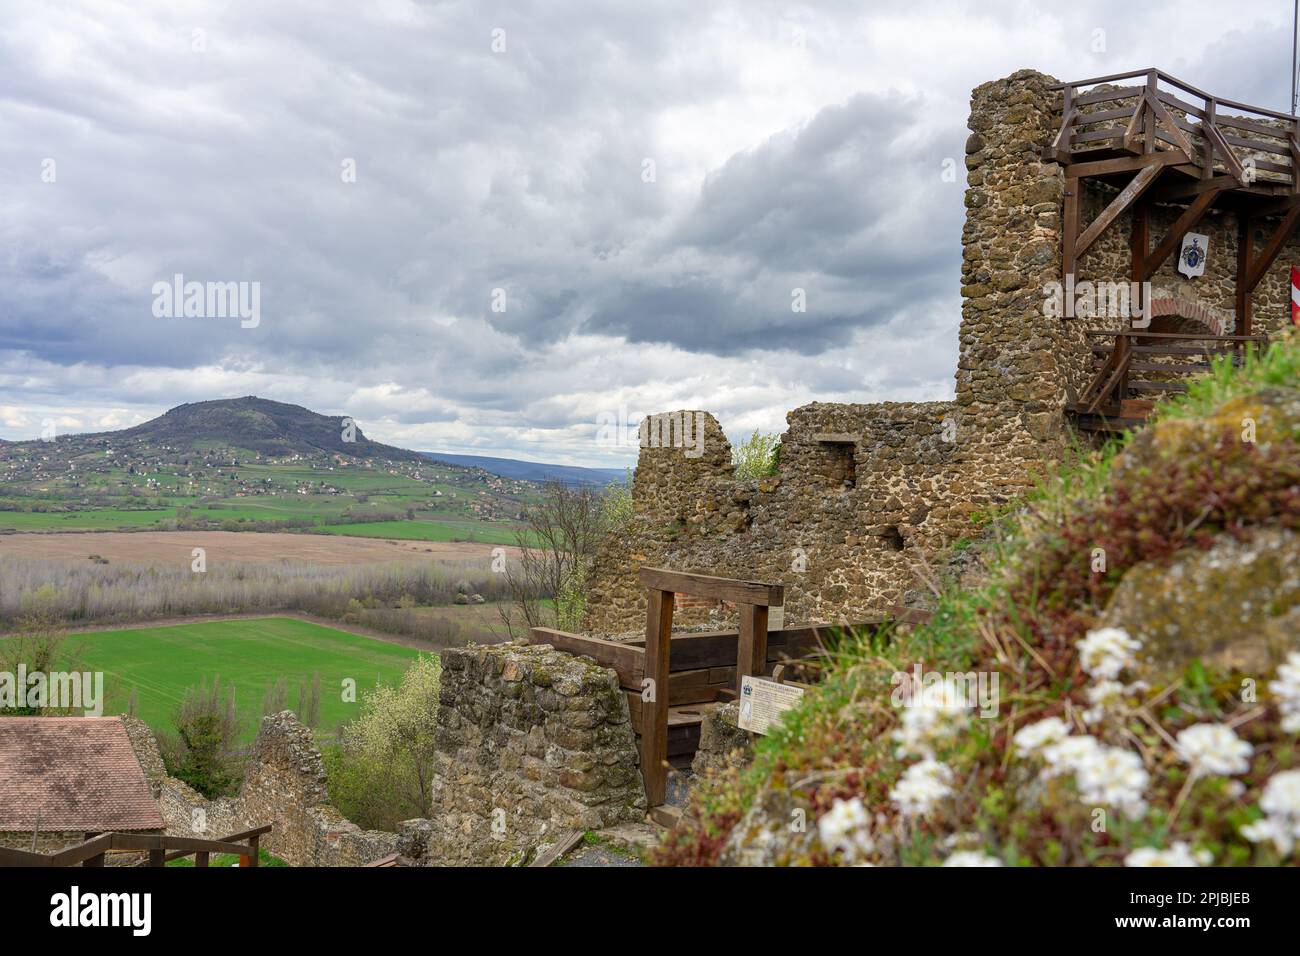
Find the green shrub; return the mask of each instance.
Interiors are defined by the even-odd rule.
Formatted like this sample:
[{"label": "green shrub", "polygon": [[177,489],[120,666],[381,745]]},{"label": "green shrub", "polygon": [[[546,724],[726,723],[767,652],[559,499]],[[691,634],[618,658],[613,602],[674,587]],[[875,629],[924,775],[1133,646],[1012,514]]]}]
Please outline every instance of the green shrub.
[{"label": "green shrub", "polygon": [[749,438],[732,447],[732,461],[737,479],[745,480],[758,478],[776,474],[779,460],[780,436],[775,434],[763,434],[756,430]]}]

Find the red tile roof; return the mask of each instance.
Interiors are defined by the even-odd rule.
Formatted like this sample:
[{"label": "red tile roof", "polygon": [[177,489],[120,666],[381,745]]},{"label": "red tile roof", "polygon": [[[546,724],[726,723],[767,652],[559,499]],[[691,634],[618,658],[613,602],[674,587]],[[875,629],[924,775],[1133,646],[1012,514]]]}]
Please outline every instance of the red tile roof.
[{"label": "red tile roof", "polygon": [[116,717],[0,717],[0,832],[61,831],[130,831],[162,829],[166,826],[121,720]]}]

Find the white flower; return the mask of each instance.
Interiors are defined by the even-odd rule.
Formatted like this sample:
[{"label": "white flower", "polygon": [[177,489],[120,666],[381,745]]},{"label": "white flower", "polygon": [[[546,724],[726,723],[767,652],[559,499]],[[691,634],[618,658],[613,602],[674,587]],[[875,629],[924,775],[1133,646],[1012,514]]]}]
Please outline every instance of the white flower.
[{"label": "white flower", "polygon": [[1052,744],[1058,743],[1070,734],[1070,728],[1060,717],[1049,717],[1035,723],[1024,726],[1013,737],[1013,744],[1017,751],[1026,754],[1033,754]]},{"label": "white flower", "polygon": [[943,867],[1000,867],[1004,865],[1001,860],[978,851],[960,851],[952,854],[943,863]]},{"label": "white flower", "polygon": [[900,726],[892,735],[899,743],[896,753],[899,757],[913,755],[933,759],[935,744],[952,737],[961,729],[969,709],[964,688],[949,676],[942,681],[927,684],[907,702],[900,719]]},{"label": "white flower", "polygon": [[1100,680],[1087,688],[1086,695],[1089,702],[1093,706],[1083,713],[1085,723],[1092,724],[1101,720],[1109,710],[1117,710],[1123,705],[1125,694],[1128,689],[1122,682],[1111,680]]},{"label": "white flower", "polygon": [[1094,737],[1087,735],[1067,736],[1066,738],[1043,748],[1042,755],[1047,764],[1043,773],[1044,778],[1050,778],[1066,772],[1076,772],[1081,762],[1094,754],[1100,745]]},{"label": "white flower", "polygon": [[952,792],[950,784],[952,773],[947,766],[932,759],[926,759],[909,767],[891,791],[890,796],[904,816],[910,817],[927,815],[937,803]]},{"label": "white flower", "polygon": [[1090,631],[1085,638],[1077,642],[1081,665],[1088,674],[1095,678],[1112,680],[1118,677],[1122,671],[1135,663],[1135,654],[1141,647],[1141,643],[1131,637],[1125,630],[1117,628],[1104,628]]},{"label": "white flower", "polygon": [[1269,780],[1260,802],[1260,806],[1268,815],[1284,816],[1300,822],[1300,769],[1278,773]]},{"label": "white flower", "polygon": [[1275,774],[1269,781],[1260,800],[1260,808],[1267,815],[1262,819],[1241,828],[1242,835],[1252,842],[1272,841],[1279,852],[1284,856],[1290,855],[1296,842],[1300,837],[1300,769]]},{"label": "white flower", "polygon": [[1212,854],[1204,850],[1193,853],[1186,842],[1178,841],[1167,849],[1149,847],[1136,849],[1127,855],[1124,862],[1126,867],[1193,867],[1210,865],[1213,860]]},{"label": "white flower", "polygon": [[818,819],[818,829],[821,842],[830,850],[841,850],[850,861],[874,851],[875,845],[871,830],[871,818],[860,798],[855,797],[847,801],[836,798],[831,809]]},{"label": "white flower", "polygon": [[1075,769],[1075,776],[1081,799],[1085,804],[1115,807],[1130,815],[1141,816],[1146,810],[1144,792],[1150,778],[1137,754],[1115,747],[1098,747],[1079,761]]},{"label": "white flower", "polygon": [[1285,662],[1277,668],[1277,678],[1269,683],[1270,692],[1276,697],[1283,718],[1281,724],[1283,730],[1289,733],[1300,733],[1300,650],[1289,653]]},{"label": "white flower", "polygon": [[1271,841],[1279,853],[1284,856],[1289,856],[1293,848],[1296,837],[1289,826],[1282,819],[1273,817],[1266,817],[1242,827],[1240,832],[1248,840],[1255,843],[1267,842]]},{"label": "white flower", "polygon": [[1231,728],[1221,724],[1199,724],[1180,731],[1176,739],[1176,752],[1180,759],[1191,765],[1192,775],[1198,777],[1210,774],[1228,775],[1244,773],[1249,770],[1249,758],[1253,752],[1251,745],[1239,739]]}]

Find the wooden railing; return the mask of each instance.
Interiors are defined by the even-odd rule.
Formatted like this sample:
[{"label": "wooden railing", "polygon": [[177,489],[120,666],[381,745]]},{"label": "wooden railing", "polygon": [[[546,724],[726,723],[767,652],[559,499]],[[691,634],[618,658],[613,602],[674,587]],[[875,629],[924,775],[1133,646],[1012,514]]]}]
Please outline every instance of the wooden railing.
[{"label": "wooden railing", "polygon": [[109,852],[130,852],[147,853],[147,859],[136,865],[157,867],[193,854],[196,867],[208,867],[211,854],[228,854],[240,857],[240,866],[257,867],[260,837],[273,829],[270,824],[215,840],[211,840],[155,834],[105,833],[51,854],[4,848],[0,848],[0,866],[17,867],[102,867]]},{"label": "wooden railing", "polygon": [[[1184,163],[1201,168],[1206,179],[1220,171],[1238,185],[1275,184],[1300,193],[1300,181],[1295,172],[1300,163],[1300,119],[1292,115],[1214,96],[1154,68],[1059,84],[1063,97],[1057,106],[1063,118],[1057,136],[1045,152],[1047,157],[1063,164],[1089,160],[1089,154],[1110,149],[1141,154],[1164,152],[1170,163]],[[1097,90],[1092,87],[1119,82],[1116,88]],[[1141,80],[1136,84],[1123,84],[1123,80]]]}]

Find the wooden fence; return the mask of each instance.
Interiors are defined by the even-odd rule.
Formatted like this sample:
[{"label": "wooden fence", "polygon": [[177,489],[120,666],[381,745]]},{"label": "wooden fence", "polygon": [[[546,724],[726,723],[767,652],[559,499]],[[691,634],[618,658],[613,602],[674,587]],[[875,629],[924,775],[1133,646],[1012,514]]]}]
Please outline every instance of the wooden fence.
[{"label": "wooden fence", "polygon": [[15,867],[102,867],[109,852],[132,852],[147,853],[147,859],[136,865],[158,867],[174,860],[193,855],[196,867],[208,867],[211,854],[230,854],[240,857],[240,867],[257,867],[260,837],[273,829],[269,824],[216,840],[211,840],[155,834],[123,833],[117,832],[100,834],[81,843],[50,854],[4,848],[0,848],[0,866]]},{"label": "wooden fence", "polygon": [[[640,582],[647,588],[648,608],[645,639],[631,642],[614,642],[547,628],[532,628],[529,641],[590,658],[615,671],[627,700],[632,726],[637,735],[641,768],[649,807],[654,808],[665,802],[669,761],[688,757],[697,751],[701,725],[707,707],[736,697],[743,677],[770,674],[776,663],[804,661],[830,640],[835,627],[824,625],[767,631],[768,607],[782,605],[785,593],[780,585],[645,568],[640,573]],[[736,604],[740,614],[740,629],[735,631],[671,633],[675,593],[714,598]]]}]

